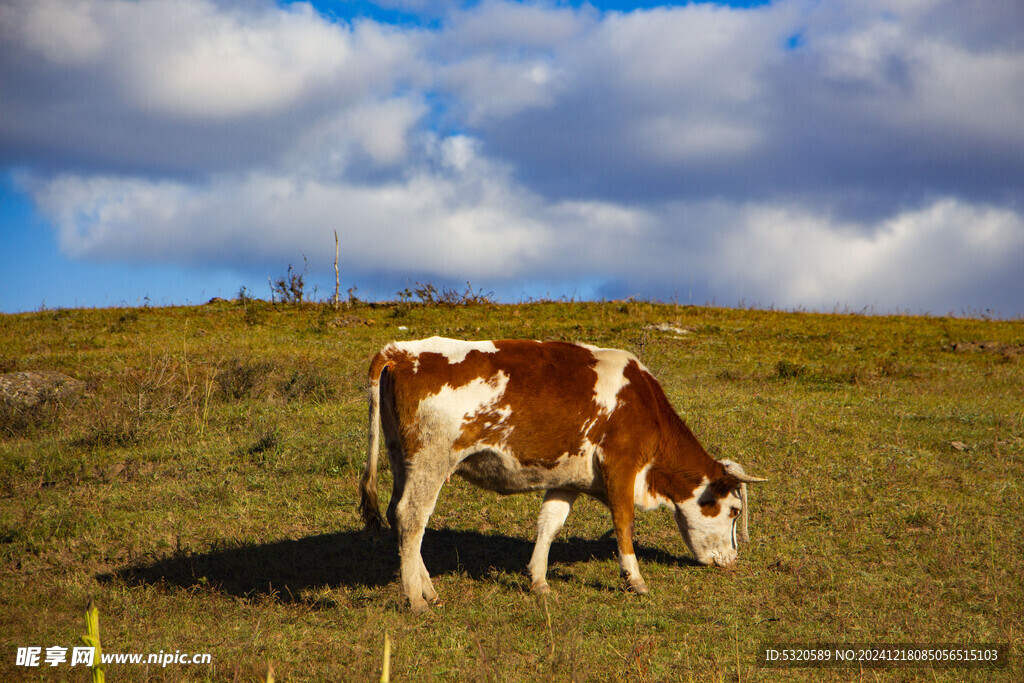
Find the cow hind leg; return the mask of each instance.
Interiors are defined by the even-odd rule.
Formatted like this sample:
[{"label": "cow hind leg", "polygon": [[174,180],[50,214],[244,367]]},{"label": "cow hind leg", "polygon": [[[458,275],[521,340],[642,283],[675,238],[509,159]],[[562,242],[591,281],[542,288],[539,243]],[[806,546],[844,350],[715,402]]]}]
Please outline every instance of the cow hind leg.
[{"label": "cow hind leg", "polygon": [[421,548],[426,526],[435,505],[444,478],[407,470],[404,489],[394,511],[400,561],[400,570],[403,592],[414,614],[428,611],[428,602],[436,601],[438,596],[422,559]]},{"label": "cow hind leg", "polygon": [[402,498],[405,490],[406,470],[405,461],[400,448],[397,444],[393,445],[389,442],[388,446],[393,480],[392,487],[392,493],[386,513],[386,519],[393,532],[397,534],[397,523],[396,514],[398,503]]},{"label": "cow hind leg", "polygon": [[552,542],[562,528],[574,502],[578,496],[576,492],[559,489],[553,489],[546,492],[538,518],[538,531],[536,543],[528,566],[531,577],[531,591],[540,594],[545,594],[551,591],[546,579],[549,551]]},{"label": "cow hind leg", "polygon": [[399,502],[403,497],[407,472],[405,452],[403,447],[392,382],[390,373],[386,372],[381,375],[381,387],[380,416],[382,430],[391,468],[393,481],[391,498],[386,513],[386,520],[393,533],[397,533],[396,511]]}]

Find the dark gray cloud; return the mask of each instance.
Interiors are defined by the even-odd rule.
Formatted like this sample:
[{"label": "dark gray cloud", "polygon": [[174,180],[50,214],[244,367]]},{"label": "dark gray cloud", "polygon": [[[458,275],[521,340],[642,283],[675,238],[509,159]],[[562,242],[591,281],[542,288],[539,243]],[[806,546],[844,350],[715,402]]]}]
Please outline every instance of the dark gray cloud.
[{"label": "dark gray cloud", "polygon": [[[729,40],[699,40],[729,22],[718,12],[696,8],[662,12],[662,18],[627,16],[566,49],[574,54],[563,61],[575,70],[550,103],[491,118],[481,126],[488,151],[513,163],[522,182],[545,194],[614,197],[620,201],[661,201],[682,198],[728,197],[742,201],[797,201],[857,217],[872,218],[947,196],[1014,206],[1024,194],[1024,129],[1017,114],[1024,106],[1024,52],[999,42],[978,45],[979,20],[959,34],[954,24],[937,36],[931,29],[941,17],[957,16],[945,2],[918,16],[896,16],[868,5],[860,14],[848,5],[843,12],[814,5],[797,12],[781,4],[739,13]],[[686,40],[686,25],[698,36],[688,50],[677,45]],[[621,41],[622,34],[642,34],[645,40]],[[797,48],[786,44],[799,31]],[[651,67],[660,58],[668,63]]]}]

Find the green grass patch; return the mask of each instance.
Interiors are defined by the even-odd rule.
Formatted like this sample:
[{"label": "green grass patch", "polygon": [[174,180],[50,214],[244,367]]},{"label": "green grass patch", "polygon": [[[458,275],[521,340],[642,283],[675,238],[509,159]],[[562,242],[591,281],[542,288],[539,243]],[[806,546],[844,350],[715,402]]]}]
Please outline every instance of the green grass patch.
[{"label": "green grass patch", "polygon": [[[380,680],[384,633],[391,641],[390,680],[750,681],[755,680],[1022,680],[1024,617],[1024,401],[1024,323],[964,319],[797,314],[626,302],[541,302],[497,306],[484,291],[440,292],[419,288],[392,304],[276,305],[247,298],[200,307],[47,311],[0,317],[1,371],[58,371],[83,382],[86,390],[73,402],[43,402],[36,413],[0,412],[0,592],[3,678],[50,675],[14,666],[17,646],[76,646],[82,635],[82,613],[91,597],[100,610],[104,652],[210,652],[212,665],[106,666],[108,680],[263,680],[270,662],[278,680]],[[770,482],[751,488],[751,540],[731,572],[695,566],[666,511],[637,514],[638,556],[652,594],[641,599],[620,590],[609,514],[597,502],[580,500],[552,549],[547,600],[530,595],[525,569],[531,551],[540,496],[498,497],[455,479],[443,489],[422,549],[443,603],[422,619],[402,611],[394,544],[364,537],[355,507],[366,445],[366,367],[385,342],[437,334],[471,339],[511,337],[576,340],[631,350],[656,374],[678,411],[716,457],[731,457]],[[754,656],[761,644],[800,642],[1011,643],[1014,657],[1008,669],[757,669]],[[382,496],[391,493],[385,466]]]}]

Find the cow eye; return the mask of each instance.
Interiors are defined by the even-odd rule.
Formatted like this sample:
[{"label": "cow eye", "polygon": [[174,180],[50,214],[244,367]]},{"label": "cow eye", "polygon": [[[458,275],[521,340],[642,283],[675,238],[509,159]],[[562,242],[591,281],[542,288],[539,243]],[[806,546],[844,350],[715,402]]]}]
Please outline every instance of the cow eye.
[{"label": "cow eye", "polygon": [[735,507],[730,508],[729,517],[735,519],[739,514],[740,513],[740,509]]}]

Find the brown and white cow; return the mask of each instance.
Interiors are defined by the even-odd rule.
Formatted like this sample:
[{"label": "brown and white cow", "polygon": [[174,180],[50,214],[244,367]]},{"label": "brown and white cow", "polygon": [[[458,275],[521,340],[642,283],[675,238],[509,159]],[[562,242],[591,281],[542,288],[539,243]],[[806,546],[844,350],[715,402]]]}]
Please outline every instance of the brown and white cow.
[{"label": "brown and white cow", "polygon": [[745,474],[739,464],[710,457],[671,406],[659,384],[635,356],[627,352],[572,343],[517,340],[467,342],[436,337],[424,340],[390,343],[375,356],[370,367],[369,453],[361,485],[361,512],[368,527],[383,526],[377,499],[377,459],[382,429],[395,481],[386,519],[397,533],[403,592],[416,612],[438,597],[419,553],[424,531],[443,483],[454,473],[479,486],[502,494],[546,490],[538,521],[538,537],[529,567],[534,591],[546,592],[548,551],[579,493],[588,494],[611,508],[621,570],[628,591],[647,593],[632,544],[634,506],[651,509],[665,505],[672,509],[685,542],[702,564],[730,566],[737,557],[736,519],[742,514],[741,540],[746,540],[746,483],[765,481]]}]

